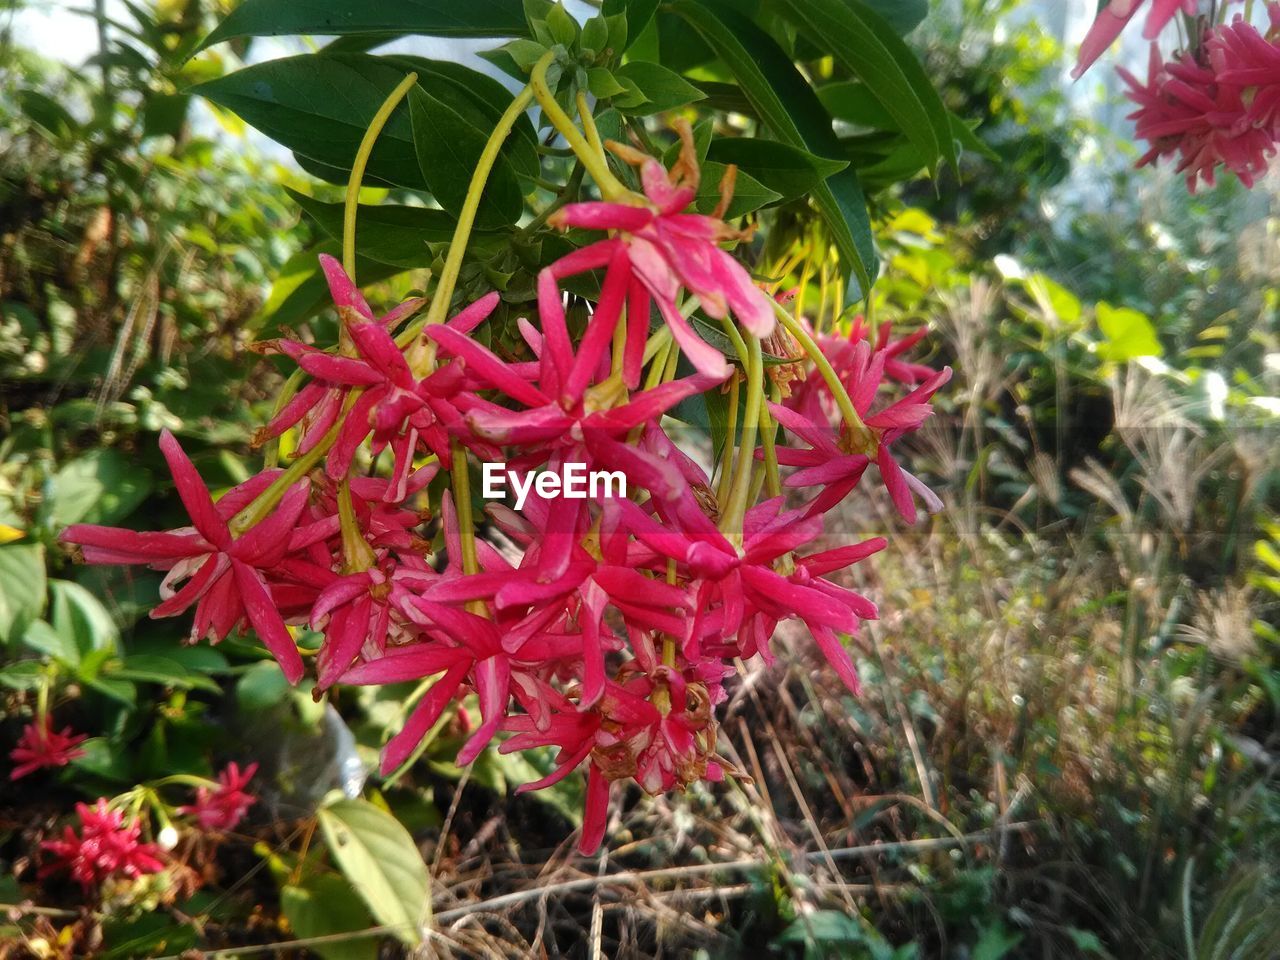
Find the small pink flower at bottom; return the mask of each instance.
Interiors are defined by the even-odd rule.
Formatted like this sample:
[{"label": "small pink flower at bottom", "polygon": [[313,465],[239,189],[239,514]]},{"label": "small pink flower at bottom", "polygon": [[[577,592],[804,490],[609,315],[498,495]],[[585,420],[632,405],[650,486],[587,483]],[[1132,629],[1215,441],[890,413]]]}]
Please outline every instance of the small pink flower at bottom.
[{"label": "small pink flower at bottom", "polygon": [[258,765],[252,762],[242,772],[236,763],[232,762],[219,775],[217,788],[196,787],[196,803],[177,808],[179,813],[193,815],[201,829],[208,831],[222,831],[234,829],[257,799],[245,792],[245,788],[256,772]]},{"label": "small pink flower at bottom", "polygon": [[53,861],[45,864],[38,872],[40,879],[65,870],[86,890],[108,878],[119,876],[134,878],[161,871],[164,867],[160,859],[161,852],[156,845],[139,841],[140,827],[136,820],[125,825],[123,811],[110,809],[106,798],[99,798],[93,806],[76,804],[81,826],[79,834],[69,826],[64,828],[62,839],[41,842],[41,849],[53,855]]},{"label": "small pink flower at bottom", "polygon": [[86,734],[74,734],[70,727],[66,727],[60,732],[54,731],[51,717],[45,716],[43,724],[35,719],[24,728],[16,746],[8,755],[15,764],[8,779],[16,780],[43,768],[52,768],[65,766],[73,760],[86,754],[76,746],[88,738]]}]

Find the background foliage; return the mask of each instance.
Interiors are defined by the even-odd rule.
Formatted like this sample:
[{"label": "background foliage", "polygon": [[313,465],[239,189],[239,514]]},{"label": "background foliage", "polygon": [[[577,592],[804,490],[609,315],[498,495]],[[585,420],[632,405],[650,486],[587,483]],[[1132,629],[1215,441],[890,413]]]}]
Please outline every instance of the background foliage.
[{"label": "background foliage", "polygon": [[[1280,538],[1276,482],[1278,223],[1233,181],[1192,198],[1143,174],[1112,173],[1106,211],[1074,207],[1068,181],[1074,157],[1118,150],[1108,133],[1071,117],[1057,88],[1064,52],[1033,24],[1010,30],[1016,0],[971,0],[926,12],[925,3],[868,3],[889,19],[848,43],[823,2],[604,4],[612,39],[534,2],[536,32],[516,4],[475,4],[480,36],[520,38],[489,59],[511,74],[557,44],[581,65],[558,79],[567,100],[578,86],[600,99],[600,123],[663,151],[672,112],[700,120],[710,208],[717,164],[739,164],[737,214],[767,221],[760,262],[788,261],[806,312],[840,309],[881,261],[867,313],[909,326],[926,321],[957,376],[915,462],[947,492],[949,511],[878,564],[866,588],[893,614],[862,640],[867,694],[856,702],[800,651],[770,671],[748,668],[725,716],[726,749],[756,784],[627,803],[616,848],[598,864],[578,861],[563,841],[580,804],[573,785],[521,798],[512,789],[546,772],[489,751],[467,772],[449,765],[466,721],[449,717],[410,768],[370,785],[363,776],[413,691],[347,691],[324,705],[288,688],[256,643],[187,647],[175,622],[139,619],[157,584],[145,574],[74,567],[52,538],[68,522],[163,524],[178,512],[155,448],[160,428],[176,430],[205,476],[228,486],[247,475],[247,435],[267,418],[277,369],[242,349],[284,325],[332,337],[314,255],[337,249],[339,189],[368,117],[410,65],[432,80],[393,120],[372,158],[359,231],[361,283],[384,283],[387,300],[426,284],[462,199],[434,150],[448,142],[464,169],[503,107],[502,85],[444,63],[368,51],[391,38],[377,2],[327,51],[240,67],[263,33],[321,33],[320,24],[246,0],[190,60],[215,18],[196,0],[164,0],[105,26],[102,50],[83,67],[56,65],[5,31],[0,96],[0,593],[0,726],[11,743],[43,687],[56,691],[58,717],[95,736],[55,786],[14,784],[0,809],[1,902],[49,908],[12,914],[0,929],[0,954],[139,956],[373,930],[314,948],[324,958],[389,952],[415,889],[431,889],[439,940],[462,955],[548,953],[737,955],[762,944],[781,957],[1081,956],[1261,957],[1280,935],[1277,912]],[[181,772],[205,775],[234,758],[262,763],[254,818],[220,843],[183,838],[180,873],[82,913],[79,890],[36,879],[29,851],[81,799],[121,793]],[[458,296],[494,284],[504,293],[493,341],[508,350],[538,267],[564,251],[537,219],[581,182],[530,121],[508,144]],[[296,164],[270,161],[233,134],[246,121],[293,151]],[[879,67],[902,79],[879,98],[858,79]],[[624,29],[631,59],[621,65],[603,54]],[[217,107],[218,127],[194,106],[192,84]],[[841,277],[825,245],[859,266]],[[876,515],[859,503],[850,524]]]}]

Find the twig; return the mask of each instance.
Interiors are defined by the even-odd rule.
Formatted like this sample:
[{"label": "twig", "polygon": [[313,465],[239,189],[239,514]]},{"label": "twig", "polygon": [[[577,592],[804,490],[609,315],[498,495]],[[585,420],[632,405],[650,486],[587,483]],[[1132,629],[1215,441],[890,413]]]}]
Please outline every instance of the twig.
[{"label": "twig", "polygon": [[[477,912],[497,910],[524,903],[537,898],[589,890],[602,886],[626,884],[632,885],[722,872],[763,872],[772,865],[765,860],[744,859],[719,863],[699,864],[645,871],[635,871],[599,877],[582,878],[511,893],[435,914],[437,922],[443,924]],[[999,829],[990,829],[955,837],[928,838],[863,845],[802,854],[802,858],[810,863],[828,859],[845,860],[877,856],[885,853],[942,849],[990,840],[1003,830],[1016,830],[1035,826],[1038,821],[1021,821]]]}]

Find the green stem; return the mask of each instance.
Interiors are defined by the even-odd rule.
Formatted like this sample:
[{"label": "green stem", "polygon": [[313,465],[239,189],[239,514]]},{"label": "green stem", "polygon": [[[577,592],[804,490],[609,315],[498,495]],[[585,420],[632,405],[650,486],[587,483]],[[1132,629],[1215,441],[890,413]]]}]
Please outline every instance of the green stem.
[{"label": "green stem", "polygon": [[748,345],[748,375],[746,387],[747,393],[741,440],[739,444],[729,502],[721,520],[720,531],[741,538],[753,472],[756,440],[763,403],[764,379],[762,352],[759,339],[751,336]]},{"label": "green stem", "polygon": [[452,462],[451,469],[451,485],[454,496],[454,504],[458,520],[462,554],[461,560],[464,574],[473,575],[479,571],[469,476],[469,466],[466,450],[458,440],[454,439],[451,443]]},{"label": "green stem", "polygon": [[813,363],[831,391],[851,436],[860,448],[869,450],[875,448],[875,439],[858,414],[843,384],[818,345],[798,321],[781,305],[774,302],[773,307],[778,318],[784,327],[796,340]]},{"label": "green stem", "polygon": [[[470,183],[444,265],[433,295],[423,326],[439,324],[446,320],[454,291],[461,269],[470,236],[487,181],[505,140],[534,97],[532,84],[519,92],[505,111],[485,144]],[[410,351],[410,365],[416,374],[423,374],[433,361],[435,355],[421,340],[415,342]],[[555,56],[549,51],[539,62],[545,74],[545,65]]]},{"label": "green stem", "polygon": [[735,368],[732,377],[728,401],[728,412],[726,438],[720,461],[720,473],[716,490],[717,502],[725,505],[731,488],[733,464],[734,443],[737,431],[737,423],[740,392],[740,378]]},{"label": "green stem", "polygon": [[355,260],[356,252],[355,235],[359,192],[369,157],[376,141],[391,114],[418,79],[417,73],[410,73],[391,93],[375,114],[360,143],[348,182],[345,199],[343,237],[343,267],[348,276],[355,282]]},{"label": "green stem", "polygon": [[[765,486],[770,498],[780,496],[782,492],[776,450],[776,428],[767,404],[761,404],[760,426],[764,453],[765,474]],[[776,385],[771,391],[771,398],[777,403],[777,390]]]},{"label": "green stem", "polygon": [[596,182],[605,200],[615,201],[631,196],[632,192],[613,176],[603,156],[595,150],[555,99],[546,79],[547,70],[554,58],[554,53],[548,52],[534,67],[531,74],[530,87],[549,122],[565,139],[569,146]]},{"label": "green stem", "polygon": [[230,521],[229,528],[232,535],[238,537],[266,518],[280,501],[289,488],[309,472],[325,455],[336,440],[342,425],[339,420],[315,446],[297,459],[265,490]]}]

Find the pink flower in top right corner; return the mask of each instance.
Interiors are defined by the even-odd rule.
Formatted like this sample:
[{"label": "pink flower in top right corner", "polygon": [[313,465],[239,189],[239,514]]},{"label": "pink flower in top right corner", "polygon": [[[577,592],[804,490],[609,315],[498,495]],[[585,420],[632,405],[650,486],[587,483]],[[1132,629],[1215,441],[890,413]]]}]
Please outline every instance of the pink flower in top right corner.
[{"label": "pink flower in top right corner", "polygon": [[1137,166],[1152,164],[1160,157],[1178,156],[1177,171],[1186,175],[1189,190],[1194,193],[1201,182],[1213,185],[1219,165],[1228,168],[1248,188],[1265,174],[1280,139],[1280,3],[1267,6],[1272,27],[1265,36],[1239,16],[1232,22],[1206,31],[1201,46],[1195,51],[1182,51],[1166,62],[1153,44],[1145,83],[1120,67],[1120,72],[1138,109],[1131,114],[1137,136],[1151,144]]}]

